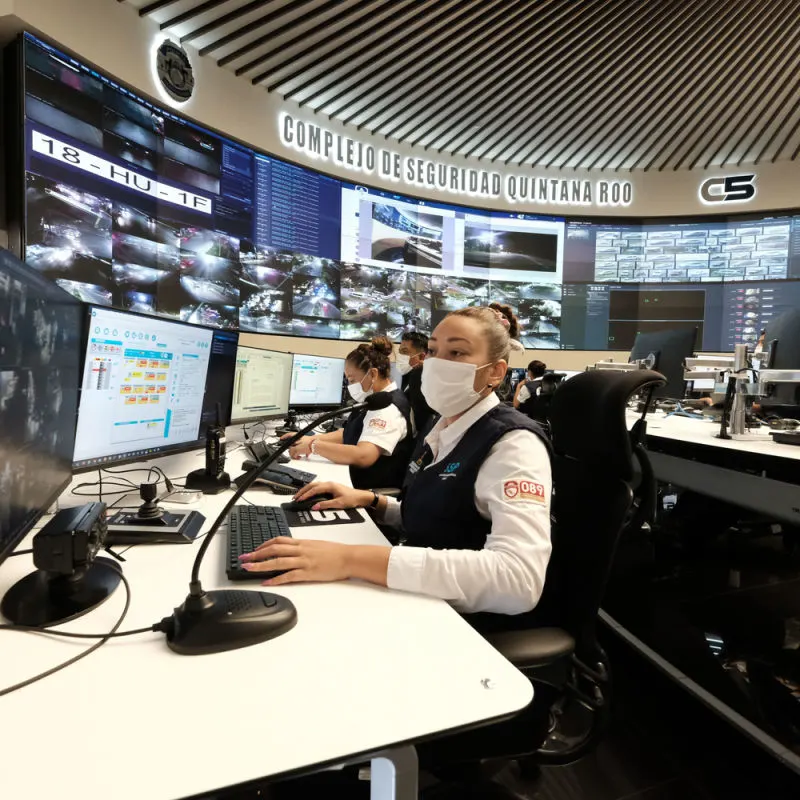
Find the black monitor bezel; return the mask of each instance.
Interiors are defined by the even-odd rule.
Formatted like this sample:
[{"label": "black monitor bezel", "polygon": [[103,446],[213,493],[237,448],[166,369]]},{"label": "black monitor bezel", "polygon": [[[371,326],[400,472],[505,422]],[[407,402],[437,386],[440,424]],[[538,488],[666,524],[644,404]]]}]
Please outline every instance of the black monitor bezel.
[{"label": "black monitor bezel", "polygon": [[[341,398],[339,403],[322,404],[318,403],[310,404],[291,403],[291,387],[290,390],[290,410],[304,414],[313,413],[317,411],[322,412],[338,408],[342,405]],[[294,374],[294,361],[297,357],[324,358],[342,362],[342,367],[343,381],[344,383],[344,369],[347,359],[343,357],[304,353],[293,353],[293,358],[292,371]]]},{"label": "black monitor bezel", "polygon": [[[231,396],[231,401],[230,405],[231,411],[230,425],[246,425],[257,424],[264,421],[286,418],[291,408],[287,398],[286,411],[274,412],[251,417],[237,418],[233,416],[233,400]],[[286,351],[275,350],[271,348],[261,348],[246,344],[244,345],[240,342],[237,346],[237,361],[238,359],[238,350],[242,348],[290,356],[292,359],[292,367],[290,368],[289,391],[289,397],[291,393],[291,371],[293,368],[293,353]],[[235,374],[234,377],[234,382],[231,388],[231,395],[235,387]],[[252,336],[259,334],[248,334]]]},{"label": "black monitor bezel", "polygon": [[[17,531],[4,542],[0,541],[0,566],[5,561],[44,516],[72,482],[74,473],[70,461],[66,460],[63,463],[65,475],[61,483],[56,485],[43,503]],[[47,287],[61,292],[79,307],[85,305],[66,292],[47,280]],[[83,343],[86,331],[86,316],[84,315],[81,322],[82,329],[80,333],[81,342]],[[77,405],[73,425],[74,438],[77,438],[77,412]],[[46,280],[32,270],[32,280]],[[79,374],[82,374],[82,361],[79,357]],[[19,257],[9,249],[15,257]]]},{"label": "black monitor bezel", "polygon": [[[217,332],[240,334],[238,331],[194,324],[166,317],[117,309],[112,307],[84,304],[86,308],[80,367],[80,382],[78,396],[78,412],[76,416],[76,434],[75,439],[77,445],[77,426],[79,418],[88,345],[91,327],[92,309],[108,311],[146,320],[173,323],[195,330],[199,329],[209,331],[213,334]],[[204,433],[194,441],[163,448],[146,448],[137,454],[118,458],[110,455],[107,461],[88,465],[75,462],[73,453],[72,474],[80,474],[113,466],[142,462],[161,457],[183,453],[202,447],[206,441]],[[231,420],[222,420],[227,425]],[[231,401],[233,387],[231,381]],[[152,450],[156,452],[143,452]]]}]

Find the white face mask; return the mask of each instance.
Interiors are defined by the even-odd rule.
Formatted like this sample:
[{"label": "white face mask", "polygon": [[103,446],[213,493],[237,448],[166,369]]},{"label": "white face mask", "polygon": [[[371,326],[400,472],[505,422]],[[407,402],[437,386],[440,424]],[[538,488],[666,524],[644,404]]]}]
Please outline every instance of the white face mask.
[{"label": "white face mask", "polygon": [[362,402],[367,397],[373,393],[372,383],[369,390],[365,390],[362,385],[362,381],[348,384],[348,391],[353,400],[357,403]]},{"label": "white face mask", "polygon": [[404,376],[410,372],[413,368],[410,362],[410,355],[398,354],[396,358],[396,364],[397,370],[401,376]]},{"label": "white face mask", "polygon": [[438,358],[425,359],[423,366],[421,389],[426,402],[435,411],[445,417],[452,417],[465,411],[477,403],[484,396],[473,389],[477,370],[490,365],[486,364],[479,367],[472,364]]}]

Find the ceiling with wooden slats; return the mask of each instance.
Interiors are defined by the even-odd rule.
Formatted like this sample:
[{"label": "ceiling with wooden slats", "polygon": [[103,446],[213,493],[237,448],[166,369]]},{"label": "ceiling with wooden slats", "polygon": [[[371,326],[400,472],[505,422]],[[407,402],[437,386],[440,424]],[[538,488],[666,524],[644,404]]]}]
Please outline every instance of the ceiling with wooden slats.
[{"label": "ceiling with wooden slats", "polygon": [[797,159],[800,154],[800,0],[108,0],[127,3],[158,23],[162,30],[239,77],[323,118],[337,120],[352,130],[407,144],[430,154],[466,156],[486,164],[527,165],[539,168],[650,171],[731,167]]}]

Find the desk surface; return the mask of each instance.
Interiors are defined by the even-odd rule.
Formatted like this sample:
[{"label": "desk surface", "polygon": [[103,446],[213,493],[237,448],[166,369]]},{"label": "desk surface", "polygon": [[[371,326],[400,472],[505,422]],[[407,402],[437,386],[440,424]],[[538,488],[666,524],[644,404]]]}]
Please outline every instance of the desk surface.
[{"label": "desk surface", "polygon": [[[748,440],[720,440],[716,435],[719,431],[719,422],[713,423],[707,420],[698,420],[676,416],[667,416],[660,412],[655,412],[647,415],[647,432],[648,436],[727,450],[752,453],[757,455],[788,459],[800,460],[800,447],[796,446],[776,443],[767,433],[768,428],[764,427],[757,433],[748,435]],[[627,416],[629,427],[640,417],[640,413],[628,412]]]},{"label": "desk surface", "polygon": [[[517,712],[532,700],[532,685],[444,602],[354,582],[333,584],[292,585],[273,590],[290,598],[298,610],[298,625],[287,634],[258,646],[209,656],[183,657],[169,651],[160,633],[110,641],[91,656],[57,674],[0,699],[0,797],[57,797],[61,800],[173,800],[276,775],[344,761],[349,758]],[[156,623],[184,600],[197,545],[137,546],[125,553],[124,572],[132,587],[132,604],[122,631]],[[62,662],[87,647],[87,642],[1,631],[0,686],[7,686]],[[109,631],[121,611],[125,595],[123,586],[102,606],[62,628],[80,633]],[[326,529],[325,538],[351,543],[382,544],[386,542],[371,520],[360,524]],[[222,568],[223,530],[210,547],[201,571],[205,588],[230,586]],[[30,556],[20,556],[0,565],[0,595],[32,569]],[[197,452],[157,460],[170,477],[184,476],[202,462]],[[324,463],[303,462],[301,466],[329,479],[347,480],[347,469]],[[204,498],[196,507],[207,517],[206,528],[230,494]],[[247,495],[254,502],[272,506],[288,499],[257,489]],[[235,476],[243,455],[240,450],[227,459],[231,474]],[[304,528],[302,536],[321,535],[318,528]],[[66,490],[62,505],[78,504]],[[93,480],[86,474],[73,481]]]}]

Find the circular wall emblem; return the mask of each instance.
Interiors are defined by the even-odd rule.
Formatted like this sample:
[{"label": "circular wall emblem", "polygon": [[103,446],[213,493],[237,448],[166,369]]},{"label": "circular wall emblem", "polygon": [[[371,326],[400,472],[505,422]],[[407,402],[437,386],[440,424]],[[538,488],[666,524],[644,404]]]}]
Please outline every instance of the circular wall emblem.
[{"label": "circular wall emblem", "polygon": [[170,97],[179,102],[186,102],[191,98],[195,84],[192,66],[187,53],[181,46],[170,40],[164,40],[156,51],[156,71],[161,84]]}]

